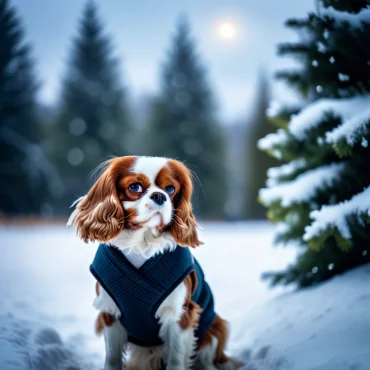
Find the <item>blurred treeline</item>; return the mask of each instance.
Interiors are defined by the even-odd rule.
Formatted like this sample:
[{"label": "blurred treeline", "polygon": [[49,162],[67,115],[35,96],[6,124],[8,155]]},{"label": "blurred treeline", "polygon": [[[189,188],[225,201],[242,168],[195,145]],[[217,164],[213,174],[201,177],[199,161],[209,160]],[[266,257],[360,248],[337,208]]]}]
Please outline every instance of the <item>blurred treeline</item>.
[{"label": "blurred treeline", "polygon": [[258,189],[264,186],[267,168],[271,166],[271,160],[256,148],[257,140],[273,129],[267,122],[265,115],[269,94],[266,76],[261,73],[253,107],[246,107],[246,118],[237,123],[225,123],[219,121],[213,91],[191,33],[189,24],[184,17],[179,20],[162,66],[160,91],[158,96],[146,98],[140,105],[132,103],[120,73],[113,42],[106,33],[97,8],[92,0],[86,3],[73,39],[57,103],[48,107],[36,100],[41,76],[36,75],[31,47],[27,40],[20,16],[9,0],[0,0],[0,215],[7,216],[40,215],[44,217],[66,216],[73,201],[85,193],[94,181],[93,170],[108,157],[132,154],[166,156],[184,161],[194,173],[196,189],[194,199],[195,212],[200,217],[210,219],[229,219],[264,218],[265,212],[257,203]]}]

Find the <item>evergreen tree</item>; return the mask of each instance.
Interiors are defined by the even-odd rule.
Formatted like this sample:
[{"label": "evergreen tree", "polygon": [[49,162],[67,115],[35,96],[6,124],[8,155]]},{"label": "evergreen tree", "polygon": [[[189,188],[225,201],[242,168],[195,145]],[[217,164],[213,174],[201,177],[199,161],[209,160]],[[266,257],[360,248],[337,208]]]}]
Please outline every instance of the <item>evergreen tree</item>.
[{"label": "evergreen tree", "polygon": [[[362,0],[350,1],[320,0],[317,11],[304,19],[291,19],[286,24],[301,35],[299,43],[286,43],[279,46],[279,54],[295,56],[300,62],[300,69],[279,72],[278,77],[286,81],[306,97],[305,106],[291,115],[289,122],[275,134],[271,134],[260,141],[260,147],[288,164],[269,170],[269,188],[260,190],[261,201],[269,208],[268,214],[272,220],[280,223],[276,237],[277,242],[284,243],[294,242],[301,245],[301,252],[296,263],[281,272],[265,274],[275,284],[296,282],[301,287],[322,281],[356,266],[370,261],[370,227],[369,223],[370,209],[370,167],[368,142],[370,138],[370,28],[370,2]],[[284,108],[277,115],[280,123],[295,110]]]},{"label": "evergreen tree", "polygon": [[37,121],[37,112],[36,95],[38,84],[34,72],[30,46],[25,42],[24,30],[16,11],[10,4],[8,0],[0,0],[0,181],[1,185],[0,198],[0,213],[11,214],[34,214],[40,212],[46,191],[45,184],[44,158],[39,145],[40,139],[40,126]]},{"label": "evergreen tree", "polygon": [[215,108],[210,88],[207,81],[205,70],[199,60],[194,41],[191,37],[188,22],[182,18],[179,23],[166,61],[163,67],[161,93],[154,103],[148,129],[147,152],[153,155],[171,157],[185,162],[194,172],[199,179],[202,191],[198,187],[194,203],[195,210],[198,215],[204,217],[216,218],[222,216],[226,192],[224,177],[224,138],[221,128],[215,120]]},{"label": "evergreen tree", "polygon": [[272,166],[276,165],[277,161],[259,150],[258,151],[257,144],[258,140],[273,131],[274,127],[268,119],[265,112],[268,110],[269,95],[268,83],[265,76],[261,71],[258,83],[256,94],[256,98],[253,104],[252,118],[248,125],[246,140],[246,185],[245,189],[246,193],[245,216],[249,219],[262,219],[266,217],[266,211],[258,201],[258,191],[266,185],[267,170]]},{"label": "evergreen tree", "polygon": [[88,174],[110,155],[123,155],[127,154],[129,135],[128,117],[125,94],[118,71],[118,63],[113,54],[111,41],[105,33],[93,1],[88,1],[84,9],[77,36],[74,40],[69,60],[68,69],[63,84],[61,98],[60,115],[52,130],[48,146],[51,157],[58,168],[63,182],[64,194],[60,200],[60,212],[65,213],[69,204],[81,194],[83,185]]}]

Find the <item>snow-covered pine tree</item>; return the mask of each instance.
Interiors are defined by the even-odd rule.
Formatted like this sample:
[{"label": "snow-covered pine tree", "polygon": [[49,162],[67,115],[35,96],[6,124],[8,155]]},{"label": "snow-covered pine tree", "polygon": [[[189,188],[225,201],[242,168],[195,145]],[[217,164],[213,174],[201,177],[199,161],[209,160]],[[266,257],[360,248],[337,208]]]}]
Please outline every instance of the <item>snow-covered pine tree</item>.
[{"label": "snow-covered pine tree", "polygon": [[24,28],[15,8],[11,6],[9,0],[0,0],[0,181],[1,185],[0,198],[0,213],[15,215],[40,213],[41,208],[46,195],[47,187],[47,181],[45,176],[44,157],[40,146],[41,132],[41,126],[37,120],[37,109],[36,96],[38,85],[35,75],[30,45],[25,42]]},{"label": "snow-covered pine tree", "polygon": [[[370,2],[363,0],[352,1],[320,0],[317,4],[317,11],[306,18],[288,20],[287,25],[299,33],[301,40],[297,43],[287,43],[279,45],[279,54],[296,57],[300,65],[297,69],[278,72],[278,77],[286,81],[306,98],[301,108],[295,111],[287,106],[275,110],[275,117],[283,128],[259,141],[259,146],[278,159],[288,162],[280,167],[270,169],[267,188],[260,190],[260,199],[269,209],[268,214],[272,220],[279,223],[276,239],[277,243],[296,243],[302,246],[296,263],[281,272],[265,274],[274,284],[295,282],[301,287],[322,281],[356,266],[370,261],[370,167],[368,142],[370,134]],[[284,127],[284,118],[290,118]]]},{"label": "snow-covered pine tree", "polygon": [[211,91],[206,76],[206,72],[199,60],[194,41],[190,35],[190,28],[186,18],[181,18],[176,31],[165,63],[162,72],[160,96],[154,102],[148,126],[147,153],[159,156],[166,156],[183,161],[195,172],[200,181],[202,189],[197,189],[194,205],[196,213],[200,216],[210,218],[217,218],[223,215],[226,190],[225,186],[224,161],[224,137],[220,126],[215,120],[215,108]]},{"label": "snow-covered pine tree", "polygon": [[262,219],[266,218],[266,210],[258,203],[258,194],[259,190],[266,182],[266,173],[269,167],[277,165],[276,159],[272,158],[265,153],[261,152],[257,147],[257,143],[259,139],[270,133],[274,130],[274,126],[269,121],[266,113],[268,106],[269,98],[269,88],[267,78],[264,72],[260,71],[256,92],[256,98],[252,105],[252,109],[251,118],[248,123],[245,142],[246,154],[246,177],[245,192],[246,196],[245,207],[245,217],[248,219]]},{"label": "snow-covered pine tree", "polygon": [[129,117],[125,93],[118,70],[118,62],[114,55],[112,42],[105,32],[96,7],[93,1],[89,0],[84,8],[77,35],[73,42],[66,75],[63,82],[60,106],[60,112],[56,124],[51,127],[48,148],[51,157],[58,168],[63,182],[64,194],[55,204],[60,204],[59,212],[66,213],[71,202],[82,194],[87,175],[103,161],[111,155],[127,155],[130,138],[129,131]]}]

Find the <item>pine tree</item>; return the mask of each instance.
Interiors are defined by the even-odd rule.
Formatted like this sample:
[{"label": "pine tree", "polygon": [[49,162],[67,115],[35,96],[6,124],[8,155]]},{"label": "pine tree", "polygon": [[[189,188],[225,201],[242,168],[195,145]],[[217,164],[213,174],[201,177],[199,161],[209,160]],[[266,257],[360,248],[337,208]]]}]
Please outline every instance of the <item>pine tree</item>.
[{"label": "pine tree", "polygon": [[246,159],[246,185],[245,189],[246,195],[245,216],[249,219],[264,219],[266,216],[266,211],[258,201],[258,190],[266,185],[267,171],[272,166],[276,165],[277,161],[259,150],[258,151],[257,144],[258,140],[274,130],[274,126],[269,121],[266,115],[269,99],[269,91],[267,79],[263,72],[260,73],[256,94],[256,99],[253,104],[252,118],[248,125],[245,148],[247,152]]},{"label": "pine tree", "polygon": [[148,127],[147,154],[171,157],[185,162],[194,172],[199,179],[202,189],[197,189],[194,205],[196,213],[201,217],[216,218],[222,216],[225,198],[224,163],[224,137],[221,128],[216,121],[214,112],[215,108],[211,91],[207,81],[205,69],[201,64],[196,50],[195,43],[191,37],[189,25],[185,19],[181,19],[176,30],[167,58],[162,71],[162,83],[160,96],[153,102],[152,112]]},{"label": "pine tree", "polygon": [[24,214],[36,214],[40,212],[47,191],[44,165],[44,157],[40,147],[41,128],[37,121],[37,110],[36,95],[38,84],[34,71],[30,45],[25,42],[25,32],[16,10],[10,4],[9,0],[0,0],[0,181],[1,185],[0,198],[0,213],[15,215]]},{"label": "pine tree", "polygon": [[52,127],[51,137],[48,144],[50,155],[57,166],[63,180],[64,196],[59,200],[62,208],[58,211],[63,213],[67,212],[68,205],[82,193],[86,177],[95,168],[110,155],[123,155],[127,154],[129,143],[129,137],[128,110],[126,104],[126,95],[118,71],[118,62],[114,55],[111,41],[105,33],[95,5],[92,1],[88,1],[84,9],[77,36],[73,42],[68,68],[63,84],[61,98],[60,114],[56,124]]},{"label": "pine tree", "polygon": [[[260,141],[260,147],[279,159],[289,163],[269,170],[269,188],[260,190],[260,198],[269,209],[268,214],[272,220],[280,223],[275,240],[279,243],[296,243],[301,245],[301,252],[296,262],[283,272],[265,274],[274,284],[295,282],[301,287],[322,281],[351,268],[370,261],[370,167],[368,142],[370,138],[370,32],[370,2],[362,0],[351,1],[321,0],[315,13],[310,13],[306,19],[291,19],[286,24],[300,34],[300,42],[280,44],[279,49],[280,55],[290,55],[299,59],[300,67],[295,70],[280,71],[277,76],[295,88],[307,99],[303,101],[303,108],[295,109],[284,107],[276,115],[282,127],[276,134],[271,134]],[[282,125],[284,118],[289,117],[289,123]]]}]

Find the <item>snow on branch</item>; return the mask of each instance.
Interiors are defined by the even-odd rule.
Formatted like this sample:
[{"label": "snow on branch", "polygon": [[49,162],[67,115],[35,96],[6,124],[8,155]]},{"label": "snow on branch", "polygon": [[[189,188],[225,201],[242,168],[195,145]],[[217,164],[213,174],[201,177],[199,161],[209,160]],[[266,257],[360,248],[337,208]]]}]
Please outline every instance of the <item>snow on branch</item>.
[{"label": "snow on branch", "polygon": [[306,242],[318,236],[325,230],[331,227],[336,227],[343,238],[347,239],[351,239],[351,233],[347,222],[347,218],[352,215],[360,216],[360,215],[365,213],[370,217],[370,186],[362,192],[354,196],[349,200],[335,205],[323,206],[320,210],[312,211],[309,216],[313,219],[312,224],[306,227],[303,238]]},{"label": "snow on branch", "polygon": [[269,117],[273,117],[278,116],[282,108],[282,104],[276,100],[271,100],[273,101],[270,101],[269,105],[266,111],[266,115]]},{"label": "snow on branch", "polygon": [[[321,99],[309,105],[291,119],[287,131],[299,140],[304,140],[307,132],[316,127],[325,119],[325,115],[330,112],[340,117],[345,121],[350,119],[359,112],[368,111],[370,104],[370,95],[365,95],[352,98],[342,99]],[[258,141],[258,147],[264,151],[272,150],[274,146],[283,145],[287,143],[289,139],[288,133],[281,129],[274,134],[270,134]]]},{"label": "snow on branch", "polygon": [[[352,147],[357,142],[363,139],[366,132],[367,126],[370,125],[370,108],[353,116],[345,121],[341,125],[330,132],[326,133],[326,142],[330,144],[334,144],[338,143],[343,140]],[[370,107],[370,100],[368,103]]]},{"label": "snow on branch", "polygon": [[277,183],[279,178],[284,176],[288,176],[292,175],[295,171],[302,169],[307,165],[307,162],[305,158],[300,158],[278,167],[272,167],[268,169],[267,174],[268,175],[267,186],[270,187],[275,186]]},{"label": "snow on branch", "polygon": [[349,119],[353,115],[363,110],[367,110],[369,108],[370,100],[370,95],[360,96],[354,98],[342,99],[322,99],[313,103],[304,109],[291,120],[289,124],[289,130],[296,138],[303,140],[307,131],[318,126],[325,118],[325,114],[331,112],[345,120]]},{"label": "snow on branch", "polygon": [[269,206],[273,203],[280,200],[283,207],[288,207],[294,204],[303,203],[310,200],[318,190],[331,185],[339,176],[345,165],[342,161],[341,163],[334,163],[316,168],[308,171],[298,176],[295,180],[277,185],[271,188],[265,188],[260,190],[259,195],[264,205]]},{"label": "snow on branch", "polygon": [[348,22],[354,27],[361,27],[361,22],[366,22],[370,23],[370,8],[362,9],[359,13],[355,14],[350,13],[336,10],[332,7],[328,7],[328,8],[322,10],[321,15],[322,17],[325,16],[331,17],[337,21],[342,22]]},{"label": "snow on branch", "polygon": [[287,142],[288,142],[289,138],[285,130],[281,129],[280,129],[275,133],[273,133],[269,134],[263,138],[261,138],[258,142],[258,148],[266,151],[271,150],[274,146],[283,144]]}]

